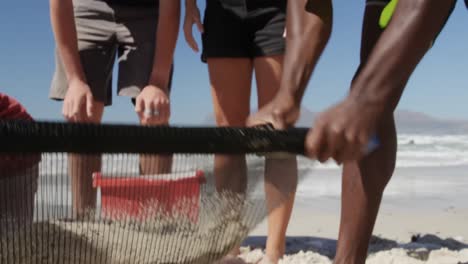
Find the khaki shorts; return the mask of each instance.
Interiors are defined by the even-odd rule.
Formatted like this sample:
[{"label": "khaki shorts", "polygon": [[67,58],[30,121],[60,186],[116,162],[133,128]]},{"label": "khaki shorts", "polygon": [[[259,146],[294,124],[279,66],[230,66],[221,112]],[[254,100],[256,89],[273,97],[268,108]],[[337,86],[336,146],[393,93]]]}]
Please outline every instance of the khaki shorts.
[{"label": "khaki shorts", "polygon": [[[86,79],[96,101],[102,102],[106,105],[112,105],[112,74],[116,57],[119,65],[117,88],[117,94],[123,96],[136,97],[148,83],[152,68],[153,62],[158,15],[158,6],[119,5],[111,4],[101,0],[74,0],[74,12],[77,31],[79,54]],[[56,70],[53,77],[50,93],[50,98],[58,100],[64,99],[68,88],[66,75],[60,57],[56,51]]]},{"label": "khaki shorts", "polygon": [[35,196],[38,185],[38,178],[39,172],[38,165],[35,165],[29,168],[18,171],[10,172],[2,170],[0,180],[0,224],[12,221],[15,223],[29,223],[33,221],[34,205]]}]

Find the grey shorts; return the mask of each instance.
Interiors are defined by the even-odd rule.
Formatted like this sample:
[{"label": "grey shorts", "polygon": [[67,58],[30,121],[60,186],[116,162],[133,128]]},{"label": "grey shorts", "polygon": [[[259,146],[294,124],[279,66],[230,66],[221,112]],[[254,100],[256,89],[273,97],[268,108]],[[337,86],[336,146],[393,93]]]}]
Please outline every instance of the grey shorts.
[{"label": "grey shorts", "polygon": [[[148,83],[152,68],[154,53],[158,14],[157,6],[120,5],[110,4],[102,0],[74,0],[74,12],[76,24],[79,50],[81,62],[87,82],[91,89],[95,100],[108,105],[112,105],[112,74],[117,56],[118,66],[117,94],[123,96],[136,97]],[[50,98],[58,100],[64,99],[68,88],[66,75],[60,57],[56,51],[56,68],[51,85]]]}]

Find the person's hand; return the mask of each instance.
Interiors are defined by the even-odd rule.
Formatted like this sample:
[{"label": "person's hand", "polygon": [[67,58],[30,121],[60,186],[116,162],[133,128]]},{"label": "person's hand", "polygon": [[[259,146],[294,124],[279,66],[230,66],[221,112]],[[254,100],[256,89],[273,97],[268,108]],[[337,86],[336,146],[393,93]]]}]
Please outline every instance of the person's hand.
[{"label": "person's hand", "polygon": [[93,117],[93,96],[89,87],[86,83],[81,80],[77,79],[70,79],[69,86],[66,95],[64,99],[62,113],[66,120],[74,122],[78,122],[79,121],[84,122],[89,119]]},{"label": "person's hand", "polygon": [[199,9],[196,4],[196,1],[187,1],[186,10],[183,28],[184,32],[185,39],[187,43],[195,52],[199,52],[199,48],[197,43],[194,38],[193,33],[193,25],[195,24],[201,34],[202,32],[203,34],[204,30],[203,25],[201,21],[201,18]]},{"label": "person's hand", "polygon": [[276,97],[275,99],[263,107],[256,113],[249,116],[247,120],[247,126],[257,126],[261,125],[270,124],[276,129],[283,130],[294,125],[298,119],[300,114],[300,107],[295,103],[291,100],[281,97]]},{"label": "person's hand", "polygon": [[381,106],[365,104],[351,97],[349,97],[340,103],[320,114],[316,119],[313,127],[308,134],[306,140],[306,154],[311,158],[317,159],[321,162],[325,162],[332,157],[338,164],[348,161],[359,160],[366,153],[370,138],[375,132],[377,122],[382,110]]},{"label": "person's hand", "polygon": [[167,92],[156,86],[152,85],[147,85],[141,92],[137,97],[136,100],[135,110],[140,118],[142,124],[153,125],[161,125],[169,123],[170,111],[170,103],[169,98]]}]

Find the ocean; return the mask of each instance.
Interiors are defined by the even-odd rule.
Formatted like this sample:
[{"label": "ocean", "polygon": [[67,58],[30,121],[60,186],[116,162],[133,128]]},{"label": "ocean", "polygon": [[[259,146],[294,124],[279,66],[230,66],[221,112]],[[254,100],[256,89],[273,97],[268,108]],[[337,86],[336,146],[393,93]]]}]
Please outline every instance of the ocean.
[{"label": "ocean", "polygon": [[[387,196],[398,197],[411,194],[417,197],[435,196],[465,188],[468,183],[468,178],[460,176],[465,175],[464,170],[444,169],[443,168],[468,166],[468,135],[447,134],[443,135],[419,134],[400,134],[398,138],[397,169],[405,169],[404,177],[395,176],[386,191]],[[36,197],[37,207],[41,216],[49,218],[61,217],[70,213],[71,196],[70,179],[67,175],[67,156],[63,153],[44,154],[40,168],[39,188]],[[341,181],[339,167],[332,161],[322,164],[300,156],[299,163],[300,178],[297,193],[297,201],[310,201],[319,197],[335,199],[339,197],[341,192]],[[114,155],[104,155],[102,174],[117,177],[138,175],[138,155],[118,154]],[[174,161],[176,171],[194,171],[198,169],[213,170],[213,157],[209,155],[177,155]],[[261,169],[263,165],[260,158],[253,156],[249,158],[250,171],[256,171],[249,175],[256,180],[253,192],[257,195],[263,195],[263,174]],[[437,170],[443,174],[439,176]],[[444,173],[451,172],[451,176]]]}]

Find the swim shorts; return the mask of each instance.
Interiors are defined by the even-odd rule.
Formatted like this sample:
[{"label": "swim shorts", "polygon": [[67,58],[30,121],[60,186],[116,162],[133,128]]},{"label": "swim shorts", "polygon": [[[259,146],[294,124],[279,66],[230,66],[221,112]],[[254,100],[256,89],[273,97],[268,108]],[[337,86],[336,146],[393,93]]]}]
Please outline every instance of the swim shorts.
[{"label": "swim shorts", "polygon": [[[119,65],[118,69],[117,93],[121,96],[137,97],[142,89],[148,84],[153,65],[156,32],[158,19],[158,5],[140,5],[116,4],[108,0],[73,0],[74,10],[80,58],[87,82],[95,100],[108,105],[112,105],[112,82],[114,65],[117,59]],[[53,78],[49,97],[56,100],[64,100],[68,87],[68,82],[60,55],[56,51],[56,68]]]},{"label": "swim shorts", "polygon": [[285,42],[284,35],[286,23],[286,16],[287,0],[251,0],[247,1],[243,0],[207,0],[204,19],[204,32],[202,37],[203,47],[202,60],[206,62],[206,58],[252,58],[264,56],[281,55],[285,53]]}]

